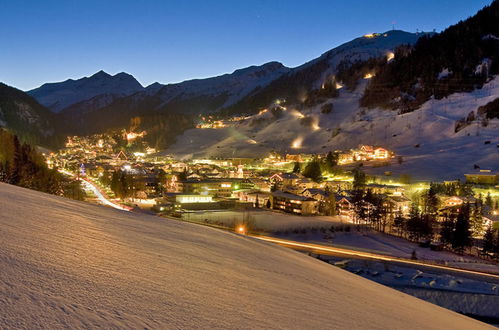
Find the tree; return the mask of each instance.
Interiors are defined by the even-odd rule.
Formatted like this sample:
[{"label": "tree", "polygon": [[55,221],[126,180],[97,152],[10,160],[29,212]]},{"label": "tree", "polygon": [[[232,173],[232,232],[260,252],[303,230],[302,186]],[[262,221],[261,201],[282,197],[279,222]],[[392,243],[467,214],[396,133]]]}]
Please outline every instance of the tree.
[{"label": "tree", "polygon": [[491,209],[493,209],[494,204],[491,196],[490,192],[488,192],[486,197],[485,200],[485,205],[489,207]]},{"label": "tree", "polygon": [[326,199],[325,204],[325,211],[326,215],[332,216],[336,215],[336,207],[337,209],[336,202],[336,197],[334,193],[329,193]]},{"label": "tree", "polygon": [[487,253],[495,251],[494,250],[495,241],[494,232],[491,226],[489,226],[485,232],[483,239],[483,252]]},{"label": "tree", "polygon": [[338,153],[332,153],[330,150],[326,156],[324,163],[325,172],[326,170],[328,173],[332,173],[334,170],[335,166],[336,166],[338,161],[339,155]]},{"label": "tree", "polygon": [[464,204],[461,208],[458,214],[456,222],[453,240],[452,247],[462,251],[466,247],[471,246],[471,235],[469,219],[469,204]]},{"label": "tree", "polygon": [[319,182],[322,178],[322,172],[321,170],[319,161],[315,158],[313,160],[308,163],[302,173],[305,177],[309,178],[316,182]]},{"label": "tree", "polygon": [[406,229],[406,224],[407,220],[403,215],[401,210],[400,209],[398,210],[393,222],[393,225],[397,232],[400,237],[402,234]]},{"label": "tree", "polygon": [[483,232],[483,227],[482,206],[481,201],[479,198],[471,211],[470,220],[471,231],[472,231],[474,237],[481,236]]},{"label": "tree", "polygon": [[365,186],[366,182],[366,176],[364,172],[357,167],[353,171],[354,176],[353,179],[353,186],[354,190],[361,189]]},{"label": "tree", "polygon": [[291,172],[296,173],[300,173],[301,169],[300,164],[299,162],[295,162],[294,164],[293,171]]},{"label": "tree", "polygon": [[446,217],[442,224],[440,232],[440,239],[444,245],[451,245],[454,240],[455,221],[455,217],[452,215]]},{"label": "tree", "polygon": [[410,210],[409,218],[407,222],[407,231],[409,235],[409,238],[413,240],[419,239],[421,235],[421,216],[418,208],[416,204],[414,203],[413,203]]}]

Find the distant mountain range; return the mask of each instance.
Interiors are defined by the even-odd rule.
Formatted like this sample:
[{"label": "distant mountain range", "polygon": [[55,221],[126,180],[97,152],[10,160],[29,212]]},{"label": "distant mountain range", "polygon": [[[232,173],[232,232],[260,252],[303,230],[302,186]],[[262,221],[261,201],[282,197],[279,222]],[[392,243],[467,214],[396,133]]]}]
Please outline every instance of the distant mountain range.
[{"label": "distant mountain range", "polygon": [[33,97],[41,104],[55,112],[60,112],[65,108],[76,103],[94,98],[99,95],[113,95],[117,97],[123,97],[145,89],[133,76],[126,73],[119,73],[113,76],[103,71],[100,71],[89,77],[85,77],[77,80],[69,79],[63,82],[53,83],[47,83],[35,89],[26,92]]}]

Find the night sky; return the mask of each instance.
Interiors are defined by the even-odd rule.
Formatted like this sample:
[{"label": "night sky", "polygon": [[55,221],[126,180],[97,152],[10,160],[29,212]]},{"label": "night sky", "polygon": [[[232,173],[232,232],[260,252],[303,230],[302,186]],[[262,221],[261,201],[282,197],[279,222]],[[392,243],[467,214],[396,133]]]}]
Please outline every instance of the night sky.
[{"label": "night sky", "polygon": [[124,71],[134,75],[144,86],[156,81],[166,83],[218,75],[251,65],[257,65],[272,61],[279,61],[290,67],[297,66],[344,42],[367,33],[383,32],[394,28],[409,31],[440,31],[453,24],[472,15],[491,0],[402,0],[372,1],[350,0],[296,1],[292,0],[256,1],[233,0],[177,1],[114,1],[108,0],[54,1],[0,0],[0,81],[24,90],[37,87],[43,83],[91,75],[102,69],[111,74]]}]

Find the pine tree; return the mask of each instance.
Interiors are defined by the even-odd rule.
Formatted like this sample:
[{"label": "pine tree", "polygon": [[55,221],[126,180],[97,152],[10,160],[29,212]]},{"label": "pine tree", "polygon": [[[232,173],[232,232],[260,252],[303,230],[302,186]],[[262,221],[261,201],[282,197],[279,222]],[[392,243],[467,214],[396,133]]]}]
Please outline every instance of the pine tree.
[{"label": "pine tree", "polygon": [[491,196],[490,192],[488,192],[485,200],[485,205],[489,207],[491,209],[493,209],[494,204]]},{"label": "pine tree", "polygon": [[487,253],[495,251],[494,250],[495,241],[494,232],[491,226],[489,226],[485,232],[483,239],[483,252]]},{"label": "pine tree", "polygon": [[359,168],[355,168],[353,171],[354,176],[353,181],[353,186],[354,190],[361,189],[365,186],[366,182],[366,177],[364,172]]},{"label": "pine tree", "polygon": [[444,245],[451,245],[454,239],[455,221],[454,216],[450,215],[452,216],[445,217],[447,218],[443,221],[440,233],[440,239]]},{"label": "pine tree", "polygon": [[293,171],[291,172],[296,173],[300,173],[301,169],[300,164],[299,162],[295,162],[294,164]]},{"label": "pine tree", "polygon": [[461,208],[459,213],[457,217],[454,234],[452,246],[457,249],[462,251],[466,247],[471,246],[471,235],[469,217],[469,204],[464,204]]},{"label": "pine tree", "polygon": [[321,170],[319,161],[315,158],[313,160],[308,163],[302,173],[305,177],[309,178],[316,182],[319,182],[322,178],[322,172]]}]

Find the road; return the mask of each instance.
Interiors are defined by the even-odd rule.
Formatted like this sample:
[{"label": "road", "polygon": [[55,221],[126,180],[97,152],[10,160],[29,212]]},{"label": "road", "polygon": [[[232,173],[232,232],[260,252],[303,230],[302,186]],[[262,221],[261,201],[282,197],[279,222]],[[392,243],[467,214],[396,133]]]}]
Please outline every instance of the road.
[{"label": "road", "polygon": [[[94,183],[89,180],[85,178],[79,178],[85,189],[92,192],[102,204],[121,210],[125,211],[129,211],[133,208],[127,206],[116,203],[109,199]],[[59,168],[59,172],[69,176],[76,177],[76,175],[70,172]]]},{"label": "road", "polygon": [[372,253],[359,251],[316,244],[295,241],[266,236],[249,234],[250,237],[264,241],[274,243],[286,247],[301,251],[307,251],[319,254],[353,258],[360,259],[365,259],[395,263],[400,265],[415,266],[429,270],[437,270],[473,278],[480,278],[482,281],[485,277],[489,281],[499,283],[499,275],[483,272],[430,263],[416,260],[407,259]]}]

